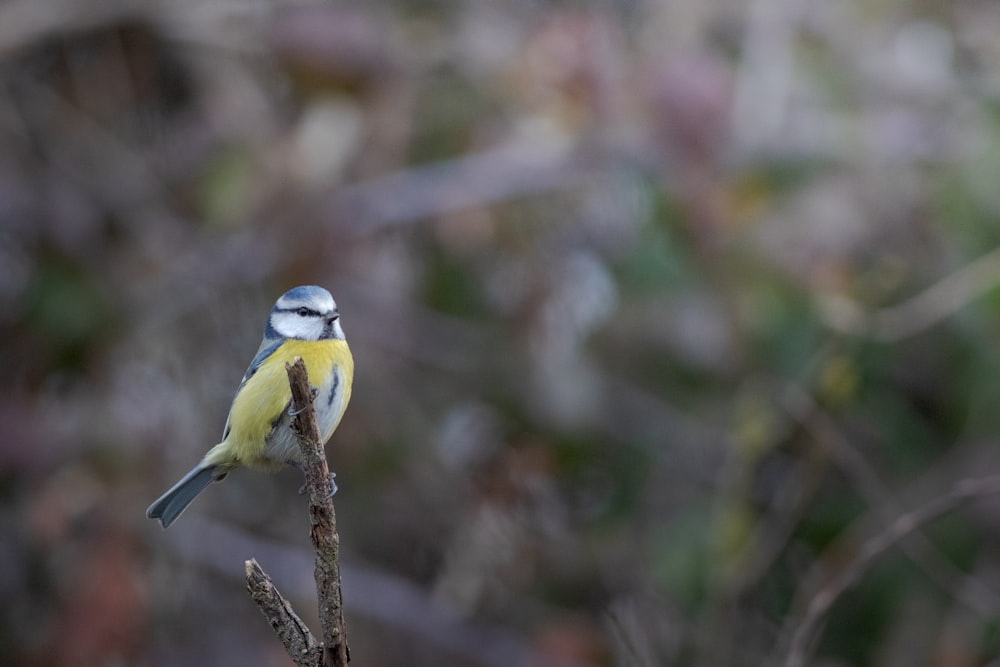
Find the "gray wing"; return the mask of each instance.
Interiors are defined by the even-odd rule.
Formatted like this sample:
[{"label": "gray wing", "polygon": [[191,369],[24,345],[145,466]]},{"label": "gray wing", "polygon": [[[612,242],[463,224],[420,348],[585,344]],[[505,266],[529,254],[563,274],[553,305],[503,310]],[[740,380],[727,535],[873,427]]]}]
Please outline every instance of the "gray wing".
[{"label": "gray wing", "polygon": [[[243,377],[234,395],[234,402],[236,397],[250,378],[255,374],[264,361],[280,347],[284,341],[283,339],[271,339],[265,338],[262,342]],[[222,439],[223,441],[229,436],[232,405],[227,419]]]}]

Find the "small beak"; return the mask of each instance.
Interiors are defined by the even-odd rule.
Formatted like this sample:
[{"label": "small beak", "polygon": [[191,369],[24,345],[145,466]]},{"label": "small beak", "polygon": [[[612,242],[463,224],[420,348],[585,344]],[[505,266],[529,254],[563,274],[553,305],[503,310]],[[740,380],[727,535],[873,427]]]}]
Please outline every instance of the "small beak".
[{"label": "small beak", "polygon": [[323,333],[321,338],[344,338],[338,322],[339,318],[339,313],[335,312],[325,318]]}]

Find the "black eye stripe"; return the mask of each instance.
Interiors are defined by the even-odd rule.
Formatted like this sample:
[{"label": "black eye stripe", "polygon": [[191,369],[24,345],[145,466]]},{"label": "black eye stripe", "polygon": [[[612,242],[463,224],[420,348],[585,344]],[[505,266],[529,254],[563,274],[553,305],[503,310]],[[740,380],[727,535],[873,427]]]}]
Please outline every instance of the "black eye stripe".
[{"label": "black eye stripe", "polygon": [[322,314],[319,311],[305,307],[295,307],[293,308],[281,308],[275,309],[276,312],[287,313],[295,313],[303,316],[318,317]]}]

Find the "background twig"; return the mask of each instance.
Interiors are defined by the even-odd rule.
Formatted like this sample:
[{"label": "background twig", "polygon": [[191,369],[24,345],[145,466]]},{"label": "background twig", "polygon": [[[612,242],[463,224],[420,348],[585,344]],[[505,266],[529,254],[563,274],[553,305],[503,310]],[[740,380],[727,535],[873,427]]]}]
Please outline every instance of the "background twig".
[{"label": "background twig", "polygon": [[851,586],[855,584],[874,559],[905,537],[925,524],[953,510],[966,501],[1000,493],[1000,476],[995,475],[981,478],[960,480],[951,490],[900,516],[882,532],[866,541],[854,559],[827,582],[811,599],[805,614],[792,634],[789,648],[783,667],[800,667],[805,664],[810,644],[815,637],[816,629],[839,597]]},{"label": "background twig", "polygon": [[896,342],[915,335],[941,322],[1000,284],[1000,250],[994,250],[968,263],[917,294],[898,304],[866,314],[860,305],[842,296],[826,297],[821,304],[825,322],[836,330],[853,335],[867,336],[883,342]]}]

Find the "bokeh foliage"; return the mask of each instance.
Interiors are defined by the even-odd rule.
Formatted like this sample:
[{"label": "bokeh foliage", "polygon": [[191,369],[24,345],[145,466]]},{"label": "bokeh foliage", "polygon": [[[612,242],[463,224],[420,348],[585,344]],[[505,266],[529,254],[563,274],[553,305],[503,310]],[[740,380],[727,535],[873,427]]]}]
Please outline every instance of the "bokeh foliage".
[{"label": "bokeh foliage", "polygon": [[[296,472],[236,474],[204,495],[166,534],[143,517],[143,508],[212,446],[273,299],[293,284],[322,283],[336,296],[358,367],[353,401],[327,452],[341,488],[338,498],[351,652],[362,665],[791,665],[988,665],[1000,660],[997,502],[986,490],[924,525],[909,525],[913,510],[996,471],[1000,410],[1000,195],[1000,4],[981,0],[929,3],[859,2],[405,3],[75,3],[65,0],[0,2],[0,342],[0,595],[0,663],[15,665],[290,664],[242,589],[243,560],[255,555],[313,624],[305,513]],[[826,586],[854,567],[858,576],[822,615],[798,657],[793,638]],[[865,549],[894,526],[906,528],[898,545],[867,557]]]}]

